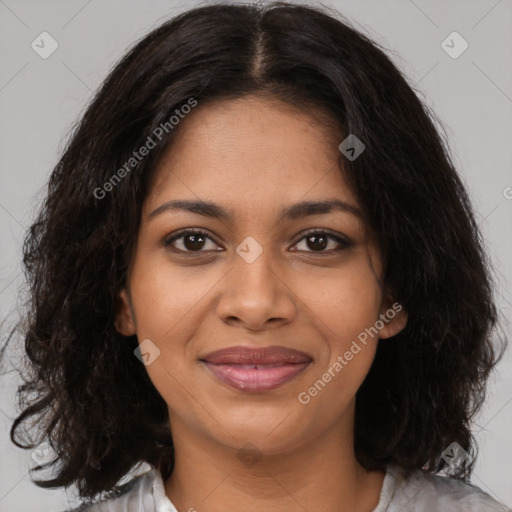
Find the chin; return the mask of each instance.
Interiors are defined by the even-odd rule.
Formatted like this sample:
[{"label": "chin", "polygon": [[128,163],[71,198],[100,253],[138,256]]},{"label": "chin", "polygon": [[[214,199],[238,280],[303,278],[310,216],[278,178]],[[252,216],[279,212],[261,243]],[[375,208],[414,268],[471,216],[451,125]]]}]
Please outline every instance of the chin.
[{"label": "chin", "polygon": [[218,430],[213,436],[222,444],[230,447],[237,451],[241,449],[247,444],[253,445],[258,451],[265,455],[278,455],[298,448],[321,433],[317,425],[312,424],[310,428],[302,421],[300,431],[298,427],[298,421],[292,419],[292,415],[285,414],[268,422],[256,417],[253,412],[253,416],[240,422],[233,420],[222,424],[225,429]]}]

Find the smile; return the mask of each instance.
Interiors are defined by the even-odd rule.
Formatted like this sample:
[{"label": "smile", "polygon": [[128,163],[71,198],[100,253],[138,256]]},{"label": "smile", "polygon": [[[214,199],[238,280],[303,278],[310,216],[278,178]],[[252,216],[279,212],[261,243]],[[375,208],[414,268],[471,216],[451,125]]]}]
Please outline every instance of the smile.
[{"label": "smile", "polygon": [[281,364],[216,364],[204,362],[209,371],[222,382],[238,390],[253,392],[260,392],[272,390],[288,382],[304,371],[311,361],[307,361],[309,362]]},{"label": "smile", "polygon": [[274,389],[290,381],[304,371],[313,360],[307,353],[286,347],[280,346],[254,347],[246,346],[233,346],[212,352],[200,359],[214,376],[222,382],[238,390],[254,392],[260,392]]}]

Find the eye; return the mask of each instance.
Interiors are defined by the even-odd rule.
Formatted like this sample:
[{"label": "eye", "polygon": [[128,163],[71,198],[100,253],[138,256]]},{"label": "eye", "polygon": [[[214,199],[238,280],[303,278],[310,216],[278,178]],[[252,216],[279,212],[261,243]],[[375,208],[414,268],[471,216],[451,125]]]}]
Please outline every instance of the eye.
[{"label": "eye", "polygon": [[[178,253],[197,253],[224,250],[221,248],[214,248],[219,245],[204,231],[199,229],[187,229],[171,236],[162,241],[164,246]],[[299,246],[302,242],[307,249],[299,249],[299,252],[326,253],[329,254],[347,249],[354,246],[352,241],[326,230],[312,229],[307,232],[295,243],[293,247]],[[325,249],[331,245],[331,249],[325,250]],[[210,241],[210,247],[207,246]]]},{"label": "eye", "polygon": [[[203,230],[195,229],[188,229],[172,236],[164,240],[163,244],[165,247],[169,247],[176,252],[187,252],[191,253],[196,252],[205,252],[207,250],[217,250],[211,247],[209,249],[207,241],[213,242],[214,247],[216,245],[212,238]],[[172,244],[176,242],[180,242],[176,245],[180,245],[182,247],[176,247]],[[202,250],[206,247],[206,250]]]},{"label": "eye", "polygon": [[[313,229],[306,232],[295,246],[299,246],[301,242],[305,248],[306,247],[312,249],[310,250],[305,249],[306,252],[321,253],[325,253],[329,254],[347,249],[354,245],[351,241],[345,238],[326,230]],[[329,247],[329,242],[331,242],[331,248],[328,250],[323,250]],[[303,251],[304,249],[299,249],[299,251]]]}]

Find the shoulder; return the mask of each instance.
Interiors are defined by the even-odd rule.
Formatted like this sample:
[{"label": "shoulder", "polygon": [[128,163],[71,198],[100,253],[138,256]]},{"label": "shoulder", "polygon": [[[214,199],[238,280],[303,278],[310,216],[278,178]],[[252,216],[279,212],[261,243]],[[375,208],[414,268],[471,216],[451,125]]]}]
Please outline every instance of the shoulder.
[{"label": "shoulder", "polygon": [[[475,485],[463,482],[459,480],[434,474],[424,470],[414,469],[407,469],[391,464],[388,468],[389,475],[387,490],[389,507],[381,509],[389,512],[413,510],[417,512],[429,512],[435,510],[441,510],[445,512],[512,512],[511,509],[497,501],[481,489]],[[379,508],[375,511],[380,512]]]},{"label": "shoulder", "polygon": [[[152,485],[155,477],[155,472],[152,470],[135,477],[126,483],[117,486],[97,499],[92,501],[85,501],[75,508],[69,509],[61,512],[124,512],[139,511],[140,500],[145,500],[149,493],[148,492]],[[153,509],[147,507],[148,511]]]}]

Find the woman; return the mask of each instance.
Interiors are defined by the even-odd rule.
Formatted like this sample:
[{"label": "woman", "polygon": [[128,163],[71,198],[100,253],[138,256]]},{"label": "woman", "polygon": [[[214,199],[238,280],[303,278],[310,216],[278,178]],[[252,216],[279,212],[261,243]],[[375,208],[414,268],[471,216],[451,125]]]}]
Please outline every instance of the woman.
[{"label": "woman", "polygon": [[[280,3],[262,7],[221,4],[195,9],[169,20],[139,42],[115,67],[83,117],[50,180],[47,200],[26,238],[24,260],[32,291],[25,346],[34,372],[19,396],[36,391],[38,396],[13,423],[10,437],[19,447],[35,448],[15,438],[26,421],[35,417],[41,427],[40,442],[47,440],[56,452],[57,474],[37,484],[44,488],[77,485],[86,511],[217,511],[241,508],[252,511],[451,511],[510,510],[468,482],[476,456],[469,423],[483,401],[487,377],[500,358],[490,340],[497,318],[488,263],[468,198],[429,113],[385,54],[346,22],[316,8]],[[143,462],[147,471],[124,483]]]}]

